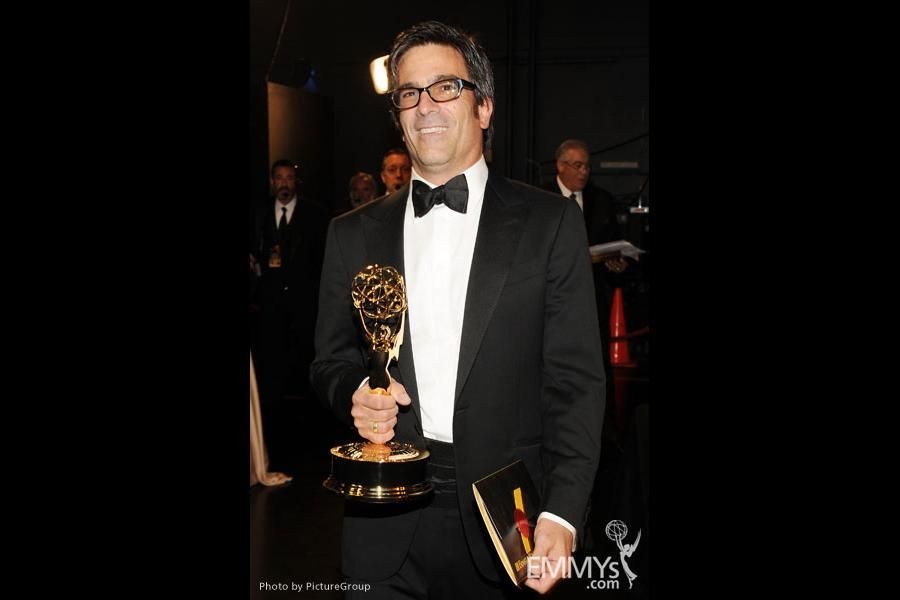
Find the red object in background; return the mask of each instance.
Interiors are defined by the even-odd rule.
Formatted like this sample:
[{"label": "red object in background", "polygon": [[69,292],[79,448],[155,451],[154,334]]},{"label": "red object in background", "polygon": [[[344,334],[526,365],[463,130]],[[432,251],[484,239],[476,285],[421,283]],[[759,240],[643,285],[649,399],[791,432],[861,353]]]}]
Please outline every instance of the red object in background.
[{"label": "red object in background", "polygon": [[621,288],[616,287],[614,292],[610,316],[610,328],[611,338],[610,355],[611,365],[619,367],[635,367],[636,363],[631,360],[628,344],[622,292]]}]

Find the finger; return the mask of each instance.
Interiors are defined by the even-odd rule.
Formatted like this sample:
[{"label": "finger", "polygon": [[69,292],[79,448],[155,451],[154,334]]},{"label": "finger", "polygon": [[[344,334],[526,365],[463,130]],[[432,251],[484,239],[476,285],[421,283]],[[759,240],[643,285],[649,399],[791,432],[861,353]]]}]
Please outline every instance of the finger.
[{"label": "finger", "polygon": [[387,424],[377,422],[366,419],[355,419],[354,424],[360,436],[365,439],[374,443],[384,443],[394,437],[393,424],[389,428]]},{"label": "finger", "polygon": [[550,590],[561,578],[564,566],[557,561],[545,556],[541,556],[540,567],[541,573],[539,577],[529,578],[525,580],[525,584],[537,592],[543,594]]},{"label": "finger", "polygon": [[535,529],[535,548],[532,556],[538,559],[539,568],[535,569],[537,576],[526,581],[527,585],[541,594],[545,593],[556,584],[559,580],[568,576],[569,565],[568,560],[569,553],[566,545],[567,535],[561,535],[561,527],[553,523],[540,519]]},{"label": "finger", "polygon": [[397,415],[399,410],[396,404],[389,408],[381,410],[376,409],[372,409],[362,405],[356,405],[351,408],[351,416],[355,419],[371,422],[386,422]]},{"label": "finger", "polygon": [[359,427],[364,427],[371,431],[374,434],[388,434],[392,432],[397,422],[396,417],[390,417],[383,420],[374,419],[369,421],[361,420]]},{"label": "finger", "polygon": [[393,392],[392,390],[392,395],[396,402],[398,404],[406,406],[411,404],[411,397],[407,394],[405,390],[402,390],[402,392]]},{"label": "finger", "polygon": [[359,405],[374,410],[382,410],[391,408],[396,406],[396,400],[390,395],[378,394],[372,393],[364,389],[355,391],[352,397],[352,402],[355,406]]},{"label": "finger", "polygon": [[384,410],[392,408],[396,406],[396,401],[391,395],[375,394],[364,392],[359,399],[360,404],[372,410]]},{"label": "finger", "polygon": [[540,594],[545,594],[555,582],[551,582],[543,578],[541,579],[525,579],[525,585],[530,588],[534,590]]},{"label": "finger", "polygon": [[399,405],[408,405],[411,403],[411,399],[408,394],[404,386],[400,383],[393,380],[391,382],[391,395]]},{"label": "finger", "polygon": [[547,545],[543,537],[539,537],[537,531],[535,531],[535,547],[529,560],[535,561],[536,567],[528,572],[529,576],[529,580],[536,582],[543,578],[545,568],[547,565]]},{"label": "finger", "polygon": [[386,443],[395,437],[395,432],[392,430],[383,434],[379,433],[374,435],[373,443],[385,444]]},{"label": "finger", "polygon": [[397,422],[397,417],[391,417],[384,420],[374,420],[363,417],[354,419],[354,425],[362,437],[376,443],[382,443],[394,437],[394,428]]},{"label": "finger", "polygon": [[397,422],[397,417],[392,417],[384,421],[377,422],[377,432],[386,434],[392,432]]},{"label": "finger", "polygon": [[551,589],[555,584],[563,578],[565,567],[565,562],[559,560],[546,557],[542,557],[541,566],[542,572],[540,577],[529,578],[525,580],[526,585],[541,594],[545,593]]}]

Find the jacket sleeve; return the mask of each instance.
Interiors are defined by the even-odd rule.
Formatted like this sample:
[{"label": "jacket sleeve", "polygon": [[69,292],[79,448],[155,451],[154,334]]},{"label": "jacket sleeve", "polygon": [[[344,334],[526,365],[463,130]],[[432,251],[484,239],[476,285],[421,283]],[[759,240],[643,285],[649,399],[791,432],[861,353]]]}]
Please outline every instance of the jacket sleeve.
[{"label": "jacket sleeve", "polygon": [[352,274],[348,270],[340,241],[340,229],[333,220],[328,227],[319,293],[318,316],[315,332],[315,357],[310,368],[311,381],[319,399],[328,406],[341,421],[352,427],[353,420],[350,414],[352,394],[367,375],[366,360],[360,341],[351,299]]},{"label": "jacket sleeve", "polygon": [[566,202],[549,256],[545,304],[541,404],[543,421],[542,452],[544,510],[563,518],[582,534],[600,453],[601,434],[606,397],[606,375],[604,371],[591,267],[585,230],[579,209],[574,202]]}]

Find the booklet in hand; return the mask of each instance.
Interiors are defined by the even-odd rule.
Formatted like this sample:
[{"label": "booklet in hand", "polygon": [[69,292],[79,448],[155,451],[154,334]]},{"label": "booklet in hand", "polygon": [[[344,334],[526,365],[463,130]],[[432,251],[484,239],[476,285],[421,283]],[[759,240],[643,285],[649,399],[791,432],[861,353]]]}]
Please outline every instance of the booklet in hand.
[{"label": "booklet in hand", "polygon": [[625,240],[618,240],[616,241],[594,245],[589,247],[590,254],[595,263],[597,259],[604,259],[624,256],[635,260],[639,260],[640,255],[646,251],[637,247]]},{"label": "booklet in hand", "polygon": [[537,490],[522,460],[517,461],[473,483],[473,492],[482,517],[498,554],[508,574],[515,585],[520,586],[527,576],[527,559],[534,550],[534,530],[537,520],[540,501]]}]

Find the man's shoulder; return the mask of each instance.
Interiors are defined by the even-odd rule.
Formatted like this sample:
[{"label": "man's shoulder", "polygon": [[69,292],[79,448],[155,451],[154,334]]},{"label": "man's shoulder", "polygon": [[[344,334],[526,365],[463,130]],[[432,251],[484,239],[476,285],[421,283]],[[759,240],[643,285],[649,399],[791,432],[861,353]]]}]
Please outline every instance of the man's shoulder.
[{"label": "man's shoulder", "polygon": [[407,199],[409,186],[408,185],[401,188],[397,192],[386,194],[374,199],[369,202],[336,217],[332,220],[336,228],[351,227],[360,222],[360,217],[365,216],[373,218],[377,220],[382,220],[389,216],[394,210],[398,210]]},{"label": "man's shoulder", "polygon": [[562,193],[556,180],[555,175],[553,178],[545,182],[542,183],[537,186],[544,190],[552,192],[560,196]]},{"label": "man's shoulder", "polygon": [[584,197],[590,200],[612,202],[613,196],[609,191],[589,181],[582,192]]},{"label": "man's shoulder", "polygon": [[534,185],[500,176],[492,176],[489,180],[497,193],[504,197],[515,198],[540,206],[546,206],[551,209],[560,210],[565,206],[564,198],[557,192],[555,193]]}]

